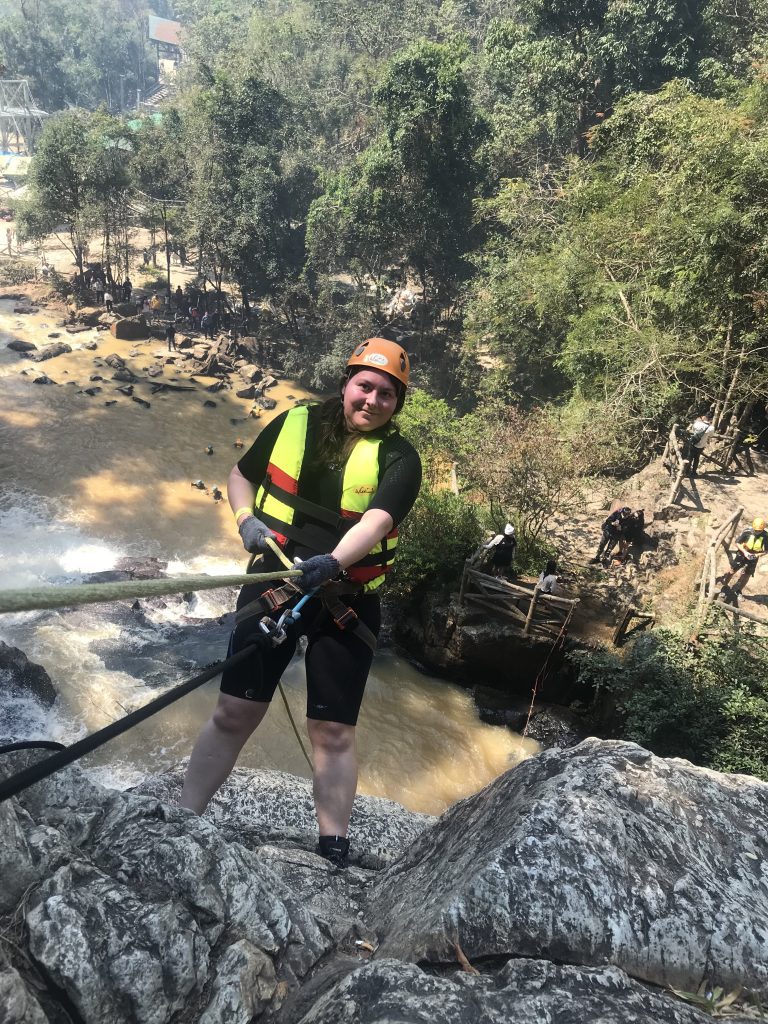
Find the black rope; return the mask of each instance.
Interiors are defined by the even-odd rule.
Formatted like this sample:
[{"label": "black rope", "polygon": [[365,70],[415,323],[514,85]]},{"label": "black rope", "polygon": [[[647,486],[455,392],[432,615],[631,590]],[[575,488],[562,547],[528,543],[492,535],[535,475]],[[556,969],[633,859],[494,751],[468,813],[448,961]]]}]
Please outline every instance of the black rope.
[{"label": "black rope", "polygon": [[0,746],[0,755],[14,751],[29,749],[43,749],[62,750],[66,749],[65,745],[59,742],[43,740],[31,740],[15,742]]},{"label": "black rope", "polygon": [[[0,784],[0,803],[10,798],[108,742],[186,695],[216,676],[226,668],[240,663],[260,647],[260,643],[254,643],[221,662],[216,663],[199,675],[180,684],[149,703],[93,734],[67,747],[56,744],[59,749],[57,753],[23,770]],[[29,743],[11,744],[0,752],[5,752],[9,749],[21,749],[34,743],[38,746],[49,746],[48,741],[30,741]]]}]

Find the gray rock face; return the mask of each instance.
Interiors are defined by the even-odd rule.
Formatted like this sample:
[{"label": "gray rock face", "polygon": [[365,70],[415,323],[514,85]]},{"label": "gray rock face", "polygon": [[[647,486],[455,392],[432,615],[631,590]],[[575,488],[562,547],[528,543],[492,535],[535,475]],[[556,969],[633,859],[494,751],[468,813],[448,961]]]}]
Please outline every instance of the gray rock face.
[{"label": "gray rock face", "polygon": [[454,943],[459,942],[468,957],[525,956],[593,966],[614,964],[636,978],[690,990],[707,977],[728,988],[742,985],[768,993],[768,831],[744,829],[744,823],[768,820],[768,785],[747,777],[721,775],[680,761],[659,759],[634,744],[588,740],[573,749],[543,753],[505,774],[480,793],[457,804],[393,866],[380,875],[372,890],[369,912],[383,935],[380,953],[418,962],[454,960]]},{"label": "gray rock face", "polygon": [[511,959],[494,975],[478,976],[462,972],[441,978],[395,960],[384,959],[358,968],[327,992],[305,1015],[295,1019],[300,1024],[337,1024],[341,1021],[369,1024],[503,1024],[691,1024],[705,1024],[713,1018],[666,995],[637,983],[617,968],[588,969],[540,961]]},{"label": "gray rock face", "polygon": [[[52,988],[38,995],[49,1019],[63,989],[83,1024],[250,1024],[257,1020],[278,1024],[701,1024],[712,1018],[653,985],[695,991],[703,979],[728,990],[741,985],[764,1000],[768,991],[768,784],[657,758],[633,744],[589,740],[569,750],[547,752],[521,764],[435,821],[373,797],[356,799],[350,832],[354,863],[339,872],[313,852],[316,830],[309,781],[267,771],[236,770],[202,819],[174,806],[181,770],[144,783],[141,792],[118,793],[94,784],[76,767],[63,770],[0,807],[0,912],[10,913],[24,893],[29,956]],[[24,964],[3,965],[0,945],[0,1023],[7,1002],[23,1024],[40,1020]],[[14,773],[41,754],[29,751],[0,759],[0,777]],[[459,948],[481,972],[478,976],[458,970]],[[358,938],[376,948],[371,961],[360,962]]]},{"label": "gray rock face", "polygon": [[112,792],[90,784],[72,768],[22,794],[26,809],[21,825],[31,834],[43,827],[60,832],[58,865],[29,898],[27,920],[30,952],[49,978],[67,993],[84,1021],[165,1024],[184,1011],[188,1020],[248,1021],[254,1009],[260,1013],[278,990],[292,988],[332,946],[327,928],[301,906],[259,856],[224,840],[213,826],[182,809],[164,807],[156,799]]},{"label": "gray rock face", "polygon": [[36,998],[25,984],[18,972],[13,967],[0,965],[0,1024],[48,1024],[48,1019]]},{"label": "gray rock face", "polygon": [[28,887],[40,877],[34,866],[30,849],[17,817],[15,806],[10,802],[0,803],[0,877],[2,881],[0,888],[0,912],[5,913],[14,909]]},{"label": "gray rock face", "polygon": [[50,707],[56,699],[57,692],[46,670],[41,666],[30,661],[22,651],[0,641],[0,685],[6,698],[13,695],[29,695],[45,706]]},{"label": "gray rock face", "polygon": [[[274,771],[237,768],[210,803],[205,815],[229,841],[241,843],[249,849],[257,849],[265,844],[288,844],[314,851],[317,831],[310,780]],[[431,816],[414,813],[391,801],[375,797],[356,796],[350,825],[351,861],[365,867],[381,867],[394,861],[427,829],[437,820]],[[176,803],[183,779],[183,768],[143,782],[136,792],[154,796],[168,803]]]},{"label": "gray rock face", "polygon": [[6,347],[17,352],[24,353],[34,351],[37,349],[37,345],[22,339],[15,339],[8,343]]}]

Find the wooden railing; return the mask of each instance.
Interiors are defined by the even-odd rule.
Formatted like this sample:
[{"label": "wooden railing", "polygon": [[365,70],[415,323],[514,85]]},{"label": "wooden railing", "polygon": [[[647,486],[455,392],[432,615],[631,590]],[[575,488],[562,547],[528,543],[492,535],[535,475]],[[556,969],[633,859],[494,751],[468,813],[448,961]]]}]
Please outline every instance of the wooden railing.
[{"label": "wooden railing", "polygon": [[681,488],[683,477],[688,473],[689,460],[684,458],[678,434],[678,424],[674,423],[671,429],[662,459],[663,465],[668,469],[672,482],[666,504],[674,504]]},{"label": "wooden railing", "polygon": [[539,634],[549,638],[556,638],[566,628],[575,608],[580,601],[545,593],[536,585],[515,583],[489,575],[474,568],[475,556],[467,560],[462,578],[459,599],[460,603],[482,608],[495,617],[506,620],[519,627],[524,635]]},{"label": "wooden railing", "polygon": [[[718,527],[706,550],[701,575],[699,579],[699,594],[696,613],[694,639],[700,635],[707,620],[713,604],[717,603],[717,607],[732,616],[734,629],[738,630],[740,617],[763,625],[768,626],[768,619],[730,604],[717,600],[719,592],[717,581],[718,575],[718,559],[724,552],[727,556],[745,509],[741,507]],[[727,567],[730,569],[730,559]]]}]

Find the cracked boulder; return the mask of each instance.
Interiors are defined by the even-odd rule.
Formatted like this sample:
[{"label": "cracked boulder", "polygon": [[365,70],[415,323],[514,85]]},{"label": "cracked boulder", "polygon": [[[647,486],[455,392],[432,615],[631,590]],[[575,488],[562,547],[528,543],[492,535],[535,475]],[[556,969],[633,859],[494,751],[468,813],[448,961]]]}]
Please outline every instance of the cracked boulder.
[{"label": "cracked boulder", "polygon": [[768,784],[746,776],[726,775],[696,767],[684,761],[659,759],[634,744],[589,740],[563,751],[549,751],[519,765],[477,794],[455,805],[393,865],[374,880],[368,914],[382,938],[380,954],[417,962],[453,962],[457,941],[470,959],[500,956],[542,958],[588,966],[615,965],[637,979],[693,991],[707,978],[728,989],[741,985],[766,997],[768,981]]},{"label": "cracked boulder", "polygon": [[44,827],[62,834],[57,868],[29,895],[26,918],[30,952],[46,977],[65,993],[86,1023],[108,1020],[117,1024],[164,1024],[184,1014],[184,1019],[243,1023],[262,1013],[269,1003],[295,988],[332,945],[329,929],[299,902],[260,856],[235,843],[228,843],[214,826],[183,809],[166,807],[153,798],[113,792],[87,782],[77,770],[69,769],[22,794],[27,813],[19,820],[31,833]]},{"label": "cracked boulder", "polygon": [[[512,959],[493,974],[455,973],[444,977],[426,973],[415,966],[386,958],[358,968],[330,988],[305,1012],[290,1016],[292,1024],[333,1024],[343,1021],[372,1024],[476,1024],[543,1024],[549,1022],[566,1024],[707,1024],[713,1018],[665,993],[640,984],[615,967],[596,969],[554,964],[545,961]],[[745,1017],[732,1017],[731,1024],[748,1024]]]}]

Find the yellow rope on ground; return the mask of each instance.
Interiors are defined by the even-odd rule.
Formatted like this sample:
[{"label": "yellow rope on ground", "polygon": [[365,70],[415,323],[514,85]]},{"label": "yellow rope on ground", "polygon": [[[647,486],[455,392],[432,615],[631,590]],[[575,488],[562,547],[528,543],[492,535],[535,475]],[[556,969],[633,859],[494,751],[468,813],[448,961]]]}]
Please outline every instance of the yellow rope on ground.
[{"label": "yellow rope on ground", "polygon": [[35,588],[0,590],[0,614],[7,613],[51,609],[120,600],[172,595],[173,594],[209,590],[301,576],[301,570],[290,569],[277,572],[220,576],[199,575],[160,579],[123,581],[110,583],[57,586],[43,586]]}]

